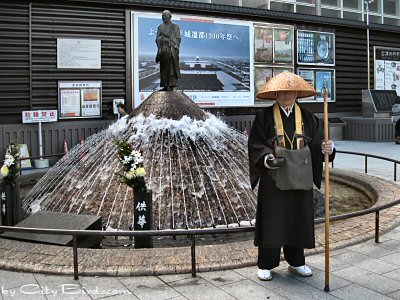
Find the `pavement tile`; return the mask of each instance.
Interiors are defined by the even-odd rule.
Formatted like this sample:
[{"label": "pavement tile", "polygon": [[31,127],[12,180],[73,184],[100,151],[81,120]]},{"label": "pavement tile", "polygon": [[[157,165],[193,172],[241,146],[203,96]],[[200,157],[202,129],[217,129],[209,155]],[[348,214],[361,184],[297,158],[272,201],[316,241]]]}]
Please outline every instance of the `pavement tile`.
[{"label": "pavement tile", "polygon": [[331,292],[331,294],[341,299],[352,300],[361,300],[359,299],[368,300],[374,300],[372,299],[381,300],[387,300],[391,299],[391,298],[356,284],[353,284],[337,289]]},{"label": "pavement tile", "polygon": [[0,286],[6,289],[11,288],[18,287],[27,284],[37,283],[35,279],[33,274],[20,272],[12,272],[8,271],[0,270]]},{"label": "pavement tile", "polygon": [[92,299],[82,287],[80,283],[74,280],[72,276],[56,276],[41,274],[34,274],[35,277],[38,283],[38,287],[43,291],[44,291],[47,299],[54,299],[73,300],[77,298],[83,300]]},{"label": "pavement tile", "polygon": [[240,281],[245,279],[245,277],[236,272],[232,270],[228,270],[224,271],[220,271],[206,272],[198,273],[199,276],[208,281],[217,287],[220,286],[231,283]]},{"label": "pavement tile", "polygon": [[363,286],[375,291],[379,293],[385,294],[390,293],[399,289],[399,282],[395,281],[391,279],[375,273],[368,271],[364,269],[352,266],[348,268],[343,269],[333,272],[333,274],[344,279]]},{"label": "pavement tile", "polygon": [[251,299],[287,299],[277,294],[271,290],[250,280],[246,279],[238,282],[232,283],[227,284],[220,287],[223,290],[237,299],[242,299],[246,300]]},{"label": "pavement tile", "polygon": [[[302,277],[292,273],[287,270],[284,271],[284,275],[290,276],[296,280],[308,285],[312,286],[318,289],[323,290],[325,286],[325,272],[317,269],[313,269],[313,275],[309,277]],[[329,284],[330,288],[331,291],[348,285],[352,283],[348,281],[332,274],[332,271],[330,274],[330,280]]]},{"label": "pavement tile", "polygon": [[387,294],[387,296],[397,300],[400,300],[400,290],[396,291],[392,293]]},{"label": "pavement tile", "polygon": [[79,282],[82,286],[85,291],[90,295],[92,299],[99,299],[111,296],[127,294],[132,295],[132,292],[127,289],[117,278],[109,277],[93,277],[81,276],[79,278]]},{"label": "pavement tile", "polygon": [[[382,260],[398,266],[400,265],[400,252],[397,252],[386,256],[384,256],[380,258]],[[400,242],[399,243],[400,245]]]},{"label": "pavement tile", "polygon": [[[164,275],[159,275],[158,278],[167,283],[170,283],[176,281],[192,278],[192,277],[191,273],[184,273],[186,274],[182,274]],[[199,274],[201,273],[196,273]]]},{"label": "pavement tile", "polygon": [[285,274],[283,274],[282,269],[277,268],[272,271],[273,280],[269,281],[262,281],[258,279],[257,272],[258,268],[256,267],[246,267],[248,268],[236,269],[234,271],[242,275],[248,279],[253,281],[258,284],[266,287],[272,290],[285,288],[285,286],[290,285],[297,284],[298,282],[294,279],[292,277],[288,276]]},{"label": "pavement tile", "polygon": [[28,300],[46,300],[46,298],[43,294],[42,295],[40,290],[35,288],[31,288],[26,286],[22,287],[12,288],[11,289],[5,290],[2,291],[2,295],[3,299]]},{"label": "pavement tile", "polygon": [[371,257],[378,258],[393,253],[393,250],[390,250],[379,246],[379,242],[377,245],[374,241],[372,245],[370,241],[367,242],[351,246],[345,249],[349,250],[363,254]]},{"label": "pavement tile", "polygon": [[199,277],[198,278],[194,278],[177,281],[170,283],[169,285],[184,296],[189,299],[194,300],[203,300],[207,299],[214,300],[214,299],[223,300],[228,299],[226,300],[236,299],[222,290],[216,287],[207,281]]},{"label": "pavement tile", "polygon": [[288,299],[294,300],[315,299],[321,300],[324,299],[330,300],[331,299],[335,299],[337,300],[337,298],[333,296],[328,293],[323,291],[323,289],[317,289],[309,285],[305,284],[299,285],[301,284],[296,284],[292,285],[289,285],[284,288],[274,290],[274,292]]},{"label": "pavement tile", "polygon": [[397,269],[393,271],[389,272],[388,272],[384,274],[382,274],[386,277],[399,282],[400,284],[400,268]]},{"label": "pavement tile", "polygon": [[[313,268],[311,269],[317,268],[321,270],[325,270],[325,257],[322,255],[316,255],[314,256],[306,257],[306,264]],[[342,261],[338,259],[337,260],[335,256],[331,256],[329,262],[330,260],[330,270],[333,271],[348,267],[350,266],[349,264]]]},{"label": "pavement tile", "polygon": [[158,278],[151,276],[141,276],[139,277],[129,277],[121,278],[119,281],[127,288],[137,297],[142,300],[151,299],[155,299],[159,300],[168,299],[175,297],[180,296],[180,294],[172,288]]}]

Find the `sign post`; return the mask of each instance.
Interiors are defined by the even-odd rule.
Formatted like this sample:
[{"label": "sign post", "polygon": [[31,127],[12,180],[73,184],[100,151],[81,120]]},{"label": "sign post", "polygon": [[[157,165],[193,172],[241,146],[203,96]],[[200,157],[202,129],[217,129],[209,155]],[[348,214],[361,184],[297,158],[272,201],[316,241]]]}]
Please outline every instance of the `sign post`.
[{"label": "sign post", "polygon": [[35,110],[33,111],[22,111],[22,119],[23,123],[38,123],[38,137],[39,155],[40,159],[34,161],[35,168],[45,168],[49,167],[49,159],[43,159],[43,155],[42,134],[42,122],[57,122],[57,110]]}]

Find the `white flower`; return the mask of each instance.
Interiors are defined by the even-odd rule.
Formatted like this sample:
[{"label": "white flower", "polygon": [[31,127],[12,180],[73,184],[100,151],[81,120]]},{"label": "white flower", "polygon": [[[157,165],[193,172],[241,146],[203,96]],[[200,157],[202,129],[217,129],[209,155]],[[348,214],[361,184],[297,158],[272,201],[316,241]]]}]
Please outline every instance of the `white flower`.
[{"label": "white flower", "polygon": [[0,172],[3,177],[7,177],[9,172],[8,166],[4,164],[1,169]]},{"label": "white flower", "polygon": [[12,166],[14,164],[15,160],[15,159],[12,155],[8,154],[7,155],[6,153],[5,158],[4,164],[8,167]]}]

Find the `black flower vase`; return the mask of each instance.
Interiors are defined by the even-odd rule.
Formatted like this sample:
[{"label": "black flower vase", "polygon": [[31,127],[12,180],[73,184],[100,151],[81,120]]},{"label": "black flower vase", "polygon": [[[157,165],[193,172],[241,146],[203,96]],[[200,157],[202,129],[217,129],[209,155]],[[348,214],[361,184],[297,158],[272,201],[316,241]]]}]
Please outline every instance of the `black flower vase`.
[{"label": "black flower vase", "polygon": [[21,212],[20,189],[20,183],[8,184],[3,183],[2,185],[1,199],[1,206],[0,204],[1,212],[1,224],[7,226],[13,226],[20,222],[21,218]]},{"label": "black flower vase", "polygon": [[[151,190],[146,192],[134,192],[134,230],[136,231],[153,230],[152,222],[153,224],[152,215],[152,194]],[[152,235],[147,237],[134,237],[134,244],[135,248],[153,248],[153,239]]]}]

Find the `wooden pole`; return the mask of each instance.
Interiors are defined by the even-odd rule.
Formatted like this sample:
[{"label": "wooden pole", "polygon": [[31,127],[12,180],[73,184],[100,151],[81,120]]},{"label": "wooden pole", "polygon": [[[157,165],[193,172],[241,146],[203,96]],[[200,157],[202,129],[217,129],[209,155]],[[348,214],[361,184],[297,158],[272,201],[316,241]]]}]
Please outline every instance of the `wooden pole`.
[{"label": "wooden pole", "polygon": [[[330,200],[330,193],[329,170],[329,153],[325,153],[325,286],[324,290],[328,292],[330,291],[329,282],[330,284],[330,262],[329,245],[330,223],[330,206],[329,208]],[[324,142],[327,143],[329,139],[328,132],[328,100],[327,102],[328,94],[328,90],[326,86],[324,88]]]}]

